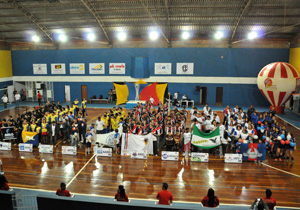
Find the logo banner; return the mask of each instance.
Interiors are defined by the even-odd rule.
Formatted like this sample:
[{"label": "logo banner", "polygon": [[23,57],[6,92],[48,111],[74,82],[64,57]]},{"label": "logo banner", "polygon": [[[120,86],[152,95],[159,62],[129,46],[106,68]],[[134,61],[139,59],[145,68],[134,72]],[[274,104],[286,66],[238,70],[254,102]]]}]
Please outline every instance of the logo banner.
[{"label": "logo banner", "polygon": [[31,144],[24,143],[20,143],[19,146],[19,151],[22,152],[33,152],[33,145]]},{"label": "logo banner", "polygon": [[171,74],[172,64],[173,63],[155,63],[155,70],[154,74]]},{"label": "logo banner", "polygon": [[253,161],[260,160],[262,161],[266,159],[266,145],[264,144],[259,144],[255,143],[251,144],[243,144],[242,142],[240,150],[242,155],[243,155],[243,160],[246,161]]},{"label": "logo banner", "polygon": [[131,155],[131,158],[134,159],[147,159],[147,150],[143,150],[145,151],[133,151]]},{"label": "logo banner", "polygon": [[162,151],[161,160],[167,160],[178,161],[179,159],[179,152],[178,152]]},{"label": "logo banner", "polygon": [[105,63],[89,63],[89,74],[105,74]]},{"label": "logo banner", "polygon": [[37,146],[39,145],[38,134],[39,133],[35,132],[22,131],[22,137],[23,143],[30,144],[34,145],[32,146]]},{"label": "logo banner", "polygon": [[196,153],[192,152],[191,155],[191,161],[194,162],[209,162],[209,153]]},{"label": "logo banner", "polygon": [[85,74],[85,64],[83,63],[71,63],[69,64],[70,70],[70,74]]},{"label": "logo banner", "polygon": [[194,63],[177,63],[176,74],[185,74],[190,75],[194,74]]},{"label": "logo banner", "polygon": [[142,153],[145,149],[147,152],[147,154],[153,154],[153,141],[154,137],[151,133],[147,135],[143,136],[139,135],[124,133],[122,136],[121,154],[123,155],[130,154],[130,155],[134,152],[140,152]]},{"label": "logo banner", "polygon": [[33,74],[47,74],[47,64],[33,64]]},{"label": "logo banner", "polygon": [[103,134],[97,134],[96,137],[96,143],[98,143],[102,144],[106,146],[113,147],[115,147],[115,142],[114,144],[115,137],[114,139],[115,133],[116,132],[109,132],[111,133]]},{"label": "logo banner", "polygon": [[97,156],[108,157],[112,157],[112,148],[97,148],[96,150],[96,154]]},{"label": "logo banner", "polygon": [[193,132],[192,141],[191,143],[195,146],[205,149],[210,149],[215,147],[220,146],[221,143],[220,138],[219,127],[213,131],[209,133],[205,133],[201,131],[195,126],[194,125]]},{"label": "logo banner", "polygon": [[62,146],[62,154],[73,155],[77,155],[77,147],[75,146]]},{"label": "logo banner", "polygon": [[242,163],[242,155],[240,154],[234,154],[226,153],[225,156],[225,163]]},{"label": "logo banner", "polygon": [[53,145],[46,145],[40,144],[39,147],[39,153],[47,153],[52,154],[53,152]]},{"label": "logo banner", "polygon": [[59,63],[55,64],[51,64],[51,74],[66,74],[65,64],[63,63]]},{"label": "logo banner", "polygon": [[11,143],[7,142],[0,142],[0,150],[5,150],[10,151],[11,149]]},{"label": "logo banner", "polygon": [[109,63],[109,74],[125,74],[125,63]]},{"label": "logo banner", "polygon": [[1,130],[3,135],[3,139],[6,140],[11,140],[16,139],[16,135],[14,131],[16,129],[13,127],[2,127]]}]

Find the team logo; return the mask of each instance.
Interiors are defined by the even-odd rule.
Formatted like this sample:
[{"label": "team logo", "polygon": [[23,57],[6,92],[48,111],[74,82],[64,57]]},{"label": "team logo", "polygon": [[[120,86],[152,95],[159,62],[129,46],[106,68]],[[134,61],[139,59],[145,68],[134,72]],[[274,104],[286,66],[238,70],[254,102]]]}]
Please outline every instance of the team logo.
[{"label": "team logo", "polygon": [[168,156],[165,152],[163,155],[163,159],[167,159],[168,157]]},{"label": "team logo", "polygon": [[148,142],[149,144],[149,139],[147,138],[145,138],[144,141],[144,142],[147,147]]},{"label": "team logo", "polygon": [[182,65],[182,70],[183,72],[187,72],[188,70],[188,65],[186,64],[187,65]]},{"label": "team logo", "polygon": [[99,71],[103,70],[103,65],[100,64],[92,68],[92,70],[96,70]]},{"label": "team logo", "polygon": [[110,134],[106,139],[106,144],[110,146],[114,146],[114,141],[115,137],[114,139],[114,134]]},{"label": "team logo", "polygon": [[271,87],[273,82],[272,81],[270,78],[266,78],[268,79],[265,79],[264,84],[265,84],[265,88],[270,88]]},{"label": "team logo", "polygon": [[258,150],[252,146],[250,146],[252,147],[247,150],[247,153],[242,154],[245,156],[249,156],[247,157],[251,159],[256,159],[258,157],[262,157],[263,154],[258,152]]},{"label": "team logo", "polygon": [[62,65],[55,65],[55,69],[61,69],[62,67]]},{"label": "team logo", "polygon": [[135,157],[137,156],[137,153],[133,152],[135,153],[131,154]]}]

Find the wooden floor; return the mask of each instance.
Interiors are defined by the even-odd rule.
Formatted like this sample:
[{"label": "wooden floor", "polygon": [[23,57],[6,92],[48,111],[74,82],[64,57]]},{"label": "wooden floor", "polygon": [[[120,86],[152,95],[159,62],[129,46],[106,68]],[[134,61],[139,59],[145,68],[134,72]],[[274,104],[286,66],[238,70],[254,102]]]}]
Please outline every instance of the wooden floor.
[{"label": "wooden floor", "polygon": [[[60,147],[62,143],[59,143],[53,154],[40,154],[36,148],[33,153],[19,153],[18,148],[13,146],[12,151],[0,151],[0,156],[3,162],[5,173],[11,187],[17,187],[55,191],[59,186],[60,181],[68,184],[68,188],[72,193],[93,194],[113,197],[119,184],[123,184],[129,197],[132,198],[155,199],[157,193],[161,188],[161,182],[167,182],[176,201],[195,202],[200,202],[202,197],[207,193],[207,189],[211,187],[215,189],[216,194],[220,199],[220,203],[237,204],[250,204],[256,197],[263,197],[266,188],[272,189],[273,195],[277,200],[277,205],[295,207],[300,207],[300,153],[298,149],[295,154],[295,163],[276,162],[269,158],[261,165],[250,162],[245,162],[241,164],[225,164],[223,160],[218,157],[210,157],[210,163],[199,163],[191,162],[183,157],[178,162],[172,161],[161,161],[159,157],[150,157],[146,160],[135,160],[117,155],[111,158],[101,157],[95,158],[92,154],[86,155],[81,148],[77,156],[61,155]],[[89,109],[88,123],[94,122],[99,114],[107,110],[101,109]],[[0,111],[0,119],[9,115],[14,115],[19,112],[24,112],[23,108]],[[288,125],[288,130],[292,130],[296,136],[296,139],[300,139],[300,131]]]}]

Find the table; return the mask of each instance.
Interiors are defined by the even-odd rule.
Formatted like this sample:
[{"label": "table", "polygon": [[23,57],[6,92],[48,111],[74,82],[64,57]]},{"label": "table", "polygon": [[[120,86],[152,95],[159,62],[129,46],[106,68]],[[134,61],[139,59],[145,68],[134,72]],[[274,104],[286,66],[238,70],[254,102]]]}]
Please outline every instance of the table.
[{"label": "table", "polygon": [[194,100],[180,100],[179,103],[180,103],[180,107],[182,107],[182,104],[183,102],[186,103],[186,108],[188,108],[189,103],[192,103],[192,106],[194,106]]}]

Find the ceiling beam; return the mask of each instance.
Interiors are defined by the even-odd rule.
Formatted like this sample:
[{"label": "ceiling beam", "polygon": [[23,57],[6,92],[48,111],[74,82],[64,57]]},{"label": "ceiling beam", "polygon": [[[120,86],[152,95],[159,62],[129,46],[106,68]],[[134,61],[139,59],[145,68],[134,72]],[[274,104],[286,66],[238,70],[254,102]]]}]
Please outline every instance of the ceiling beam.
[{"label": "ceiling beam", "polygon": [[139,0],[143,7],[144,7],[145,11],[149,17],[150,17],[152,21],[158,28],[162,35],[166,41],[168,45],[168,47],[171,47],[171,44],[169,40],[165,34],[162,30],[158,23],[157,22],[153,17],[150,12],[146,6],[143,2],[142,0]]},{"label": "ceiling beam", "polygon": [[51,33],[49,29],[44,25],[43,25],[37,17],[29,12],[26,8],[21,5],[14,0],[1,0],[4,2],[13,6],[14,8],[15,9],[22,13],[22,14],[38,27],[52,42],[54,41],[52,37],[51,38]]},{"label": "ceiling beam", "polygon": [[253,0],[246,0],[244,5],[243,8],[241,8],[239,15],[239,16],[235,25],[232,32],[230,37],[229,44],[230,48],[232,46],[232,42],[235,34],[240,22],[242,19],[245,12],[252,1]]},{"label": "ceiling beam", "polygon": [[90,12],[94,17],[99,25],[105,36],[110,46],[112,46],[112,42],[109,36],[108,31],[106,27],[103,22],[102,18],[100,16],[96,11],[95,9],[89,1],[90,0],[81,0],[81,1],[84,5]]}]

